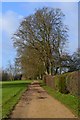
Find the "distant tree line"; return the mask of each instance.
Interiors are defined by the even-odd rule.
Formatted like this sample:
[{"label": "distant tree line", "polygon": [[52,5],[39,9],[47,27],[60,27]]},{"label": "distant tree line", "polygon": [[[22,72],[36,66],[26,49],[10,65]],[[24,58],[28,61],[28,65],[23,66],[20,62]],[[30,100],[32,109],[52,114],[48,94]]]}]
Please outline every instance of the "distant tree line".
[{"label": "distant tree line", "polygon": [[16,62],[17,64],[20,68],[22,72],[22,73],[26,78],[39,79],[45,74],[49,74],[53,75],[60,74],[64,72],[72,71],[80,69],[80,64],[79,66],[80,60],[80,50],[79,50],[72,55],[70,55],[66,52],[65,48],[67,47],[68,35],[68,28],[65,24],[64,26],[63,18],[64,20],[64,15],[60,9],[56,9],[45,7],[44,8],[36,10],[37,11],[33,14],[23,19],[23,20],[20,25],[20,26],[17,31],[13,36],[14,46],[15,47],[17,51],[17,55]]},{"label": "distant tree line", "polygon": [[20,73],[18,68],[14,65],[12,65],[9,61],[9,63],[7,67],[8,68],[6,68],[2,70],[0,70],[0,77],[1,79],[0,80],[5,81],[10,81],[17,80],[21,80],[22,78],[22,74]]},{"label": "distant tree line", "polygon": [[[57,74],[59,74],[63,73],[67,72],[71,72],[80,70],[80,49],[79,49],[71,55],[66,54],[66,55],[63,56],[64,60],[63,62],[62,60],[61,71],[61,73],[60,73],[59,69],[57,72]],[[24,73],[23,75],[20,69],[20,67],[19,69],[17,65],[12,65],[10,62],[6,69],[2,70],[0,70],[0,82],[1,80],[4,81],[10,81],[17,80],[21,80],[24,75]],[[28,77],[27,73],[25,77],[26,78],[33,79],[32,77],[35,76],[35,77],[33,78],[37,79],[35,78],[38,77],[39,79],[39,76],[37,76],[36,77],[34,73],[32,74],[30,73],[31,76]],[[42,65],[42,67],[41,70],[43,67]],[[41,80],[41,75],[40,77]]]}]

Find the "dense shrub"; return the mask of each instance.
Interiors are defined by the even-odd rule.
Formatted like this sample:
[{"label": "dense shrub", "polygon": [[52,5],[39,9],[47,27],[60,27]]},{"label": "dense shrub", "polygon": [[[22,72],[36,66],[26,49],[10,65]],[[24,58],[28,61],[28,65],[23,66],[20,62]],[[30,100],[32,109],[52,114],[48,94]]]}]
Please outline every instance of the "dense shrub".
[{"label": "dense shrub", "polygon": [[80,72],[72,72],[68,74],[66,80],[67,78],[66,86],[67,84],[67,89],[69,90],[71,94],[76,95],[78,95],[78,89],[80,86],[78,86],[79,77],[80,77],[79,75],[78,77],[78,73]]},{"label": "dense shrub", "polygon": [[2,81],[2,71],[0,69],[0,81]]},{"label": "dense shrub", "polygon": [[9,76],[7,72],[6,71],[2,71],[2,81],[8,81],[9,80]]},{"label": "dense shrub", "polygon": [[50,87],[55,89],[55,81],[52,79],[54,79],[53,76],[49,75],[45,75],[44,78],[44,83],[48,85]]},{"label": "dense shrub", "polygon": [[57,76],[54,76],[55,86],[55,90],[59,91],[59,75],[55,75]]},{"label": "dense shrub", "polygon": [[22,76],[22,74],[18,74],[14,76],[14,80],[21,80]]},{"label": "dense shrub", "polygon": [[59,75],[57,75],[53,77],[52,77],[49,75],[45,76],[45,81],[46,85],[47,85],[56,90],[62,93],[69,93],[73,95],[80,95],[80,71],[74,71],[76,72],[71,72]]},{"label": "dense shrub", "polygon": [[61,74],[63,75],[58,75],[54,77],[55,82],[55,86],[56,90],[57,90],[62,93],[69,93],[68,88],[67,90],[66,80],[67,82],[66,78],[67,74]]}]

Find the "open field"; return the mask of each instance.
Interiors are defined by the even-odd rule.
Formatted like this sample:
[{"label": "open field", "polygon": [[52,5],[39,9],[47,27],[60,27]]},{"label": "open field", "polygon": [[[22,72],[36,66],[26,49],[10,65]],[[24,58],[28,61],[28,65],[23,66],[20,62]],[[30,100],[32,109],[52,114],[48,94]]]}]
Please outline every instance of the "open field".
[{"label": "open field", "polygon": [[1,85],[2,83],[2,116],[3,118],[7,117],[12,109],[18,101],[22,94],[27,88],[27,87],[32,81],[31,80],[21,81],[17,80],[19,81],[14,81],[4,82],[0,83]]},{"label": "open field", "polygon": [[79,116],[80,114],[79,105],[80,99],[78,97],[70,95],[71,94],[63,94],[54,90],[51,88],[43,84],[41,86],[46,90],[49,95],[50,93],[50,95],[58,100],[71,110],[75,115]]}]

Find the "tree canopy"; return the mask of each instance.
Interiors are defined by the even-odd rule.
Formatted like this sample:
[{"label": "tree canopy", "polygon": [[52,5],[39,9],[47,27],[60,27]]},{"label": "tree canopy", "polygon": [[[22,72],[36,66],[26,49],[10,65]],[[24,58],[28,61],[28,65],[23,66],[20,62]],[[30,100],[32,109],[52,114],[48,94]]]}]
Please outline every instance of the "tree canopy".
[{"label": "tree canopy", "polygon": [[33,14],[24,18],[19,27],[17,31],[14,35],[13,37],[14,43],[14,45],[17,50],[17,55],[18,63],[20,66],[23,73],[24,74],[28,76],[26,77],[32,78],[39,77],[43,75],[44,74],[57,74],[59,68],[61,70],[62,65],[62,61],[66,61],[63,58],[64,53],[65,55],[65,46],[67,42],[68,38],[68,29],[66,25],[64,24],[63,20],[65,15],[62,13],[61,9],[55,8],[56,9],[45,7],[44,8],[36,10],[37,11]]}]

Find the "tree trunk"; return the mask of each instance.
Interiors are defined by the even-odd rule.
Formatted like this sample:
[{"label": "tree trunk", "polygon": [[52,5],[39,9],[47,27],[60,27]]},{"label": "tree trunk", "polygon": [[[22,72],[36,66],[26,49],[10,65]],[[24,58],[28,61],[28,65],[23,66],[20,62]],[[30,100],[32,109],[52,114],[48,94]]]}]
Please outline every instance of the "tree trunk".
[{"label": "tree trunk", "polygon": [[57,66],[55,73],[55,76],[58,72],[59,66],[58,68]]},{"label": "tree trunk", "polygon": [[53,75],[53,63],[51,61],[51,75]]}]

